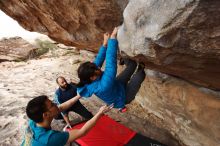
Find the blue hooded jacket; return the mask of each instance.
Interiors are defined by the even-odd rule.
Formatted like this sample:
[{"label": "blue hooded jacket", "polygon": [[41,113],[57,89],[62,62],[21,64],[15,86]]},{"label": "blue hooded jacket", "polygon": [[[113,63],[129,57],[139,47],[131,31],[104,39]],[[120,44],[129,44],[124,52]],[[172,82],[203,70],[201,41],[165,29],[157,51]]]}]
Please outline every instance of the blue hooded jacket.
[{"label": "blue hooded jacket", "polygon": [[109,39],[108,42],[108,46],[106,49],[103,45],[99,50],[99,52],[94,62],[96,66],[101,68],[102,64],[103,64],[104,60],[106,60],[106,64],[105,69],[102,75],[90,84],[87,84],[82,87],[77,88],[77,91],[80,96],[85,97],[90,97],[94,94],[105,102],[110,105],[110,104],[114,103],[114,107],[117,108],[123,108],[125,105],[125,85],[119,81],[116,80],[117,68],[117,55],[118,41],[115,39]]}]

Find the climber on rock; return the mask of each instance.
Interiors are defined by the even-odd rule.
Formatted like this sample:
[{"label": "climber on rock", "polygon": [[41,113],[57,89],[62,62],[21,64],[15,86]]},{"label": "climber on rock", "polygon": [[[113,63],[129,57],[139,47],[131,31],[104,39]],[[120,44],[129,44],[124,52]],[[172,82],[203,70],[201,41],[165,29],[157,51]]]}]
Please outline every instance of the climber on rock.
[{"label": "climber on rock", "polygon": [[[78,76],[80,80],[78,84],[77,91],[80,96],[85,97],[89,97],[94,94],[97,96],[109,105],[114,103],[114,108],[118,108],[122,112],[126,111],[125,103],[126,104],[130,103],[135,97],[145,77],[144,64],[139,64],[136,73],[135,71],[137,66],[136,62],[129,59],[121,59],[121,63],[126,65],[125,71],[122,71],[116,78],[117,70],[117,56],[118,42],[116,38],[118,28],[115,28],[112,33],[111,36],[107,33],[104,34],[104,38],[103,45],[100,47],[99,52],[95,59],[93,63],[89,62],[82,63],[77,70]],[[104,71],[100,70],[104,61],[106,62]]]}]

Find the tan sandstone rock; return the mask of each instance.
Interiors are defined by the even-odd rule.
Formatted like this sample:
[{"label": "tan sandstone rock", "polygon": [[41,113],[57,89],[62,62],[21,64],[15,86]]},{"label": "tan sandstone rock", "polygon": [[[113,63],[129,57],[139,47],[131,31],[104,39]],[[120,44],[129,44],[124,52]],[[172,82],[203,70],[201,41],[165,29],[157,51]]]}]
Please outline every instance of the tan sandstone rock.
[{"label": "tan sandstone rock", "polygon": [[148,112],[156,116],[161,119],[163,124],[158,127],[163,127],[172,133],[175,138],[180,140],[183,143],[188,146],[206,146],[211,145],[216,146],[220,144],[220,125],[219,127],[220,119],[220,92],[215,92],[211,90],[204,88],[199,87],[173,77],[150,70],[146,70],[147,76],[138,95],[136,99]]},{"label": "tan sandstone rock", "polygon": [[24,60],[32,57],[32,55],[34,52],[36,48],[36,47],[23,39],[19,37],[16,37],[7,39],[5,38],[0,40],[0,62],[5,61],[15,61]]},{"label": "tan sandstone rock", "polygon": [[42,1],[36,0],[25,0],[21,1],[13,0],[7,1],[3,0],[5,1],[0,1],[0,9],[13,18],[18,21],[21,26],[28,30],[38,32],[47,35],[51,38],[57,41],[65,44],[83,48],[92,49],[96,48],[100,45],[102,38],[101,33],[112,30],[116,26],[122,23],[122,9],[127,5],[127,0],[120,1],[110,0],[64,0],[60,1],[54,0],[46,0]]},{"label": "tan sandstone rock", "polygon": [[[219,75],[220,69],[220,30],[220,0],[215,0],[130,0],[124,12],[124,23],[120,29],[118,38],[121,52],[123,52],[134,59],[145,62],[146,67],[155,71],[146,70],[147,76],[138,95],[135,100],[146,110],[135,106],[129,105],[130,111],[125,115],[120,115],[134,129],[171,146],[176,145],[199,146],[215,146],[220,145],[220,118],[220,96],[218,91],[220,88],[220,79]],[[30,31],[36,31],[47,35],[59,42],[74,46],[93,50],[101,44],[102,34],[103,32],[111,29],[122,22],[122,11],[126,4],[121,1],[105,0],[99,0],[95,1],[89,0],[65,0],[61,1],[47,0],[44,1],[28,0],[19,1],[15,0],[2,0],[0,3],[0,9],[16,20],[25,28]],[[169,135],[179,141],[177,145],[173,139],[169,144]],[[124,117],[132,113],[133,113],[133,118]],[[89,55],[80,54],[87,60]],[[159,73],[160,71],[173,76],[170,76]],[[29,94],[22,90],[20,96],[24,96],[22,93]],[[95,107],[97,103],[93,103],[91,107]],[[44,62],[40,62],[39,67],[40,68]],[[56,76],[52,75],[50,80]],[[9,92],[4,89],[4,93]],[[144,124],[146,123],[156,123],[154,124]],[[134,126],[139,124],[139,128]]]}]

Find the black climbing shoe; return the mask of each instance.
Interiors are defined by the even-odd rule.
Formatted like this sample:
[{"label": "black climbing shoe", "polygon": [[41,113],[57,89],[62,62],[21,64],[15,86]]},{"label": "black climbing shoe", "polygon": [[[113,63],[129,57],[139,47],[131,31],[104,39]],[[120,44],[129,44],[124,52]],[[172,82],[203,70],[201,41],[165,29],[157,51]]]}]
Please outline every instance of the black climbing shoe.
[{"label": "black climbing shoe", "polygon": [[119,60],[119,65],[124,65],[125,63],[123,58],[121,56]]},{"label": "black climbing shoe", "polygon": [[138,66],[137,71],[144,70],[145,66],[146,65],[142,62],[139,62]]}]

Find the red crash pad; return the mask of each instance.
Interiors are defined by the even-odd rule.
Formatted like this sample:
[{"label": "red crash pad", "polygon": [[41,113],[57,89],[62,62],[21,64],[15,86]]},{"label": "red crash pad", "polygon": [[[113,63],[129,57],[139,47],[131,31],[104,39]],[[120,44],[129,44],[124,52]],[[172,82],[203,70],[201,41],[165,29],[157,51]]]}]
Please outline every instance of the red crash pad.
[{"label": "red crash pad", "polygon": [[[75,141],[82,146],[123,146],[128,143],[129,140],[133,138],[136,133],[130,129],[119,123],[118,123],[109,117],[105,115],[101,117],[96,124],[89,133],[85,136]],[[86,123],[80,123],[82,124],[75,125],[72,129],[79,129]]]}]

